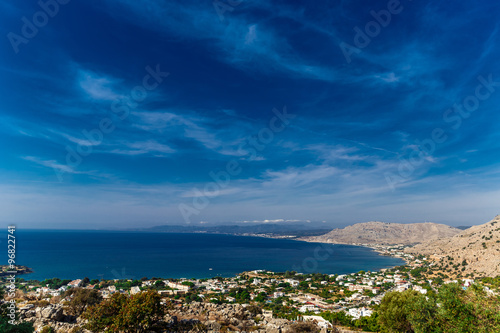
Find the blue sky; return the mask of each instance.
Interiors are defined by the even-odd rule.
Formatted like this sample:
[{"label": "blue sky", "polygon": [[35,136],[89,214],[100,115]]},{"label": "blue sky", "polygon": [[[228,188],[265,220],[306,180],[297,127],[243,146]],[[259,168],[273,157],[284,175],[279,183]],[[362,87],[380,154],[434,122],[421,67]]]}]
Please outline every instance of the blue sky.
[{"label": "blue sky", "polygon": [[277,221],[322,221],[331,227],[366,221],[409,222],[429,221],[459,225],[482,224],[499,213],[500,196],[500,109],[500,4],[496,1],[442,3],[410,1],[177,1],[144,0],[62,1],[46,1],[46,13],[38,3],[9,1],[0,3],[0,24],[3,36],[0,57],[0,170],[0,221],[28,228],[124,228],[171,224],[251,223]]}]

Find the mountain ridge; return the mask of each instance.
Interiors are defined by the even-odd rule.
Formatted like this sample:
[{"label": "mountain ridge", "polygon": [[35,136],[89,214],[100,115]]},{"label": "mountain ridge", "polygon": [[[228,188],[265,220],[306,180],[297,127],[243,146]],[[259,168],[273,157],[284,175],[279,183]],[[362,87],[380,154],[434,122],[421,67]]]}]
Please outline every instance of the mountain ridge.
[{"label": "mountain ridge", "polygon": [[235,224],[221,225],[200,226],[188,225],[164,225],[141,229],[135,229],[132,231],[153,232],[178,233],[209,233],[222,234],[245,235],[252,235],[265,234],[273,236],[284,236],[284,235],[296,237],[303,236],[312,236],[321,235],[327,232],[331,229],[319,224],[291,223],[260,223],[262,224],[240,225]]},{"label": "mountain ridge", "polygon": [[311,237],[304,237],[300,240],[316,242],[343,244],[362,244],[395,245],[397,244],[410,245],[418,244],[431,239],[443,238],[453,236],[461,232],[461,230],[447,225],[429,222],[419,223],[410,223],[408,224],[373,221],[371,222],[358,223],[342,228],[336,228],[324,235]]},{"label": "mountain ridge", "polygon": [[427,255],[433,260],[441,271],[458,276],[476,275],[491,276],[495,276],[500,275],[500,215],[498,215],[492,220],[483,224],[473,226],[452,237],[424,242],[413,247],[405,249],[406,253]]}]

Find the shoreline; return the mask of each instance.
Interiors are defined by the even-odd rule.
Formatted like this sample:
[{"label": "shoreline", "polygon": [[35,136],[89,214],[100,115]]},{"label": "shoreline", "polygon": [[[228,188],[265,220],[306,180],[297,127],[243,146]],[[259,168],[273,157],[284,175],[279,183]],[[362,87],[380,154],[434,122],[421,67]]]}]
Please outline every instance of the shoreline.
[{"label": "shoreline", "polygon": [[9,265],[0,265],[0,277],[5,277],[11,275],[24,275],[32,273],[34,273],[33,269],[26,266],[15,266],[15,273],[12,273],[12,270],[11,270]]},{"label": "shoreline", "polygon": [[[404,261],[406,266],[410,263],[408,259],[399,255],[392,254],[388,249],[396,247],[402,247],[401,251],[402,250],[411,245],[401,244],[393,244],[389,245],[381,244],[352,243],[347,243],[339,242],[335,243],[331,242],[325,242],[313,240],[303,239],[302,237],[298,237],[290,235],[279,236],[275,236],[263,234],[229,234],[234,236],[253,237],[267,238],[278,239],[286,239],[303,242],[320,244],[341,245],[357,246],[362,247],[369,248],[383,256],[388,256],[400,259]],[[393,266],[392,268],[397,266]]]},{"label": "shoreline", "polygon": [[[318,244],[342,245],[353,246],[363,248],[369,248],[371,252],[377,252],[372,256],[384,256],[396,258],[400,262],[394,262],[394,260],[386,260],[380,259],[380,265],[365,262],[364,256],[356,262],[352,262],[344,267],[342,261],[349,262],[348,254],[341,254],[349,250],[344,249],[337,253],[338,259],[328,259],[325,264],[318,267],[314,267],[314,271],[304,267],[302,261],[314,259],[312,252],[306,260],[301,256],[297,257],[295,264],[291,263],[289,267],[281,265],[266,265],[266,261],[262,261],[254,260],[246,265],[237,265],[236,270],[231,269],[232,266],[227,268],[223,265],[206,267],[214,267],[214,270],[204,271],[203,267],[195,272],[177,272],[176,269],[166,271],[146,268],[146,271],[128,273],[134,278],[141,276],[159,276],[176,279],[183,278],[199,278],[230,277],[235,276],[244,271],[256,269],[263,269],[276,272],[295,271],[305,273],[340,274],[348,274],[363,270],[377,272],[408,264],[408,261],[403,258],[380,249],[380,247],[367,244],[353,244],[321,242],[313,241],[290,235],[280,235],[276,236],[268,234],[223,234],[229,236],[268,238],[279,240],[292,240],[307,243],[318,243],[315,245],[311,244],[311,252]],[[61,269],[59,274],[55,270],[53,274],[34,268],[39,272],[34,272],[30,270],[29,274],[17,277],[27,280],[41,280],[54,278],[67,279],[71,279],[83,276],[89,276],[89,278],[110,279],[114,279],[109,274],[100,274],[105,276],[94,275],[90,272],[83,272],[79,275],[67,274]],[[121,278],[126,276],[123,270],[121,272],[115,269],[114,278]],[[221,233],[215,233],[212,235],[221,235]],[[339,265],[337,265],[335,260],[339,260]],[[373,262],[379,262],[378,258]],[[248,243],[242,240],[243,244]],[[152,273],[149,271],[158,271]]]}]

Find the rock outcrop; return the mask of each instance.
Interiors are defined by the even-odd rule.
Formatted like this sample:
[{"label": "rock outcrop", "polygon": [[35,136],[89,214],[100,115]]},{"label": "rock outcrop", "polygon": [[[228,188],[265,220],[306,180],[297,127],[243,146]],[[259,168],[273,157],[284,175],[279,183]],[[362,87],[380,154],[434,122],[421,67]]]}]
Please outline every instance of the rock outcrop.
[{"label": "rock outcrop", "polygon": [[65,314],[64,308],[62,304],[50,304],[43,307],[37,307],[30,305],[23,307],[19,309],[19,318],[23,321],[32,322],[36,330],[40,330],[45,326],[50,326],[54,328],[57,333],[61,333],[76,332],[78,328],[80,332],[89,333],[91,332],[82,328],[84,322],[79,318]]},{"label": "rock outcrop", "polygon": [[[232,332],[279,333],[294,333],[294,322],[284,319],[273,318],[266,315],[251,313],[246,306],[239,304],[219,304],[194,302],[187,305],[179,306],[169,310],[163,321],[168,327],[165,332],[195,332],[218,333],[224,327]],[[45,326],[51,326],[58,333],[67,333],[71,332],[92,333],[83,328],[86,322],[80,318],[66,314],[64,306],[60,304],[50,304],[40,308],[30,304],[19,309],[19,317],[21,321],[32,322],[38,332]]]}]

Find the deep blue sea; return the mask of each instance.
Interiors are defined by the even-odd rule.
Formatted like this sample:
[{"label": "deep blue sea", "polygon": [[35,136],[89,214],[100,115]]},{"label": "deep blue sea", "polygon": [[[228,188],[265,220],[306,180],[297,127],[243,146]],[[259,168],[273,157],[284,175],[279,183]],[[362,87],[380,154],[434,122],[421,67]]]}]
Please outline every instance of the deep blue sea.
[{"label": "deep blue sea", "polygon": [[[331,274],[335,273],[339,274],[355,272],[362,270],[375,270],[403,264],[403,260],[380,255],[368,248],[354,246],[311,243],[290,240],[211,234],[185,234],[99,231],[51,231],[17,230],[15,234],[16,238],[17,265],[24,265],[33,269],[34,273],[18,277],[41,280],[54,277],[65,279],[73,279],[86,277],[104,279],[139,279],[143,277],[184,278],[207,278],[217,276],[230,277],[244,271],[260,269],[282,272],[294,270],[305,273],[319,272]],[[1,244],[6,246],[6,236],[3,232]]]}]

